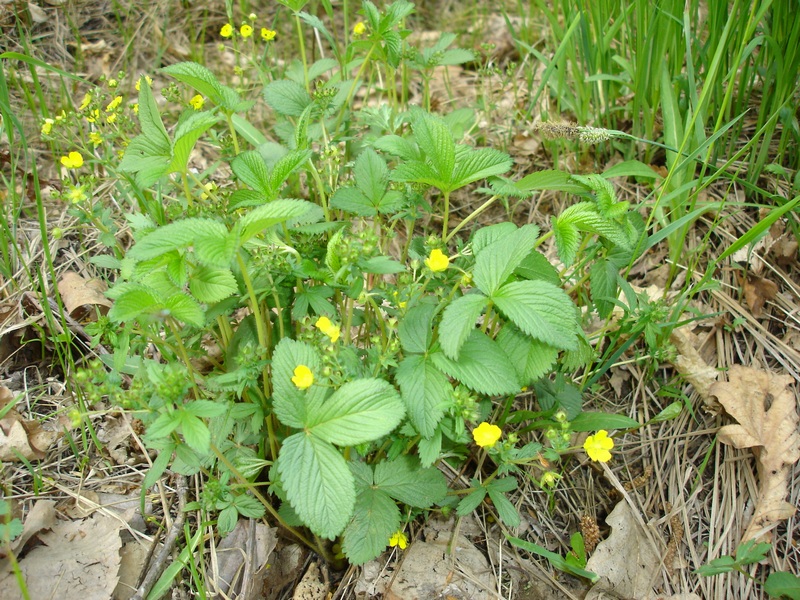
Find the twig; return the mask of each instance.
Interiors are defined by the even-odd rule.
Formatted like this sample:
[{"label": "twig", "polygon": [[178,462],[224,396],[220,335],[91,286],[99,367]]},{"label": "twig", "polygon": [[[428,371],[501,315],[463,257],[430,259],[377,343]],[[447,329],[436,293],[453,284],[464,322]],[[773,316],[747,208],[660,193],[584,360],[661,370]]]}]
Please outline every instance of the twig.
[{"label": "twig", "polygon": [[178,498],[178,509],[176,517],[160,551],[154,562],[150,566],[146,574],[144,579],[131,600],[143,600],[148,594],[160,576],[164,569],[179,535],[182,531],[185,518],[185,514],[184,509],[186,504],[187,486],[187,481],[185,476],[178,476],[176,483]]}]

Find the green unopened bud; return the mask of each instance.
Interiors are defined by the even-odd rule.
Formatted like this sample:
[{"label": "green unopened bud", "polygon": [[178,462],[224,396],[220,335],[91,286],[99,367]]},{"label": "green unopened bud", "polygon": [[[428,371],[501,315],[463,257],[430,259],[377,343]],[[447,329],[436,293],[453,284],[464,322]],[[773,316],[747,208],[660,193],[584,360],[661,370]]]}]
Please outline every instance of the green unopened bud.
[{"label": "green unopened bud", "polygon": [[63,238],[63,231],[62,229],[58,227],[54,227],[51,231],[51,235],[54,240],[59,240]]}]

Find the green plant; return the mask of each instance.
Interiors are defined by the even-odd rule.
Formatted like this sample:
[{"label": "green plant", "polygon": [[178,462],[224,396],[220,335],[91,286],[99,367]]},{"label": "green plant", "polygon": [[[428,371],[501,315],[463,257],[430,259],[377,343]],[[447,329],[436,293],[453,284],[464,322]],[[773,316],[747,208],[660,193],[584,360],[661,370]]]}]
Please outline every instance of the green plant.
[{"label": "green plant", "polygon": [[[767,554],[772,547],[770,543],[764,542],[759,543],[751,539],[742,543],[737,547],[735,556],[727,555],[711,560],[708,564],[701,566],[694,572],[705,577],[736,571],[748,578],[754,579],[743,567],[765,560]],[[764,584],[764,590],[770,597],[795,599],[800,598],[800,578],[788,572],[773,572],[767,578]]]}]

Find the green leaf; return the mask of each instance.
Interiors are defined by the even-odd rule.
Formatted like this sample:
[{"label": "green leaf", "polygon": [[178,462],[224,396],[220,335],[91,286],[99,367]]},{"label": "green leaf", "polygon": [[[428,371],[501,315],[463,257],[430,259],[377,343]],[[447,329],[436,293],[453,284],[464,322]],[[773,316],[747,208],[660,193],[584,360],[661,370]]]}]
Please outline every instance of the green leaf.
[{"label": "green leaf", "polygon": [[238,512],[234,506],[228,506],[219,512],[217,519],[217,528],[222,536],[231,532],[235,527],[239,516]]},{"label": "green leaf", "polygon": [[585,188],[572,180],[571,174],[562,171],[554,170],[544,170],[532,173],[518,181],[515,185],[520,191],[529,191],[548,190],[561,191],[576,194],[580,194],[585,192]]},{"label": "green leaf", "polygon": [[487,489],[489,495],[501,521],[509,527],[518,527],[521,521],[519,513],[516,508],[501,491],[490,485]]},{"label": "green leaf", "polygon": [[479,228],[476,230],[471,239],[471,243],[473,254],[478,255],[485,248],[491,244],[500,241],[510,235],[514,234],[518,229],[516,225],[511,222],[506,221]]},{"label": "green leaf", "polygon": [[312,155],[312,151],[295,149],[291,151],[276,161],[272,168],[269,178],[269,183],[272,190],[277,195],[281,188],[286,182],[291,174],[297,170],[304,164],[305,164]]},{"label": "green leaf", "polygon": [[580,415],[582,410],[582,395],[580,389],[575,385],[565,380],[564,376],[559,372],[553,381],[547,378],[541,379],[534,384],[534,388],[540,408],[544,411],[554,411],[561,408],[565,411],[568,420],[573,419]]},{"label": "green leaf", "polygon": [[584,232],[592,233],[603,236],[617,245],[630,250],[631,242],[624,230],[618,223],[601,215],[595,204],[588,202],[582,202],[568,207],[553,221],[558,223],[561,228],[567,223]]},{"label": "green leaf", "polygon": [[198,262],[209,267],[220,269],[225,269],[229,267],[234,258],[239,247],[239,236],[237,231],[227,232],[223,237],[221,229],[215,227],[215,230],[206,232],[200,231],[197,235],[194,241],[194,254]]},{"label": "green leaf", "polygon": [[233,504],[239,513],[244,517],[256,519],[261,518],[265,513],[265,507],[261,502],[251,496],[243,494],[234,497]]},{"label": "green leaf", "polygon": [[228,411],[228,407],[226,404],[210,400],[194,400],[183,406],[183,410],[195,416],[203,418],[212,418],[220,416]]},{"label": "green leaf", "polygon": [[247,185],[255,190],[263,193],[268,199],[272,199],[274,191],[270,181],[270,172],[261,154],[255,151],[247,151],[239,154],[230,163],[231,168],[236,176]]},{"label": "green leaf", "polygon": [[373,206],[379,205],[381,199],[385,193],[388,182],[388,169],[385,162],[372,148],[367,148],[361,152],[355,162],[353,170],[356,186],[366,198],[370,201]]},{"label": "green leaf", "polygon": [[347,186],[338,188],[331,198],[331,207],[353,213],[360,216],[369,217],[375,216],[378,212],[377,208],[358,188]]},{"label": "green leaf", "polygon": [[189,284],[189,288],[193,296],[201,302],[210,303],[216,303],[236,293],[238,290],[236,279],[230,269],[223,269],[200,266],[194,270]]},{"label": "green leaf", "polygon": [[198,302],[183,292],[179,292],[166,298],[164,302],[164,306],[174,318],[185,323],[198,327],[202,327],[205,323],[205,314]]},{"label": "green leaf", "polygon": [[508,283],[497,291],[491,298],[497,307],[502,312],[523,332],[544,343],[560,349],[573,350],[577,349],[577,341],[578,325],[576,309],[569,297],[562,289],[544,281],[534,280]]},{"label": "green leaf", "polygon": [[[321,359],[317,351],[309,344],[284,337],[276,346],[273,355],[272,364],[273,410],[280,421],[285,425],[296,428],[303,428],[308,420],[306,412],[306,392],[297,388],[291,380],[295,368],[299,365],[306,365],[312,372],[317,377],[321,369]],[[315,388],[313,384],[309,392]]]},{"label": "green leaf", "polygon": [[492,176],[500,175],[508,171],[514,163],[508,154],[489,148],[480,148],[478,149],[470,149],[466,152],[458,154],[458,161],[452,177],[451,190],[466,186],[470,183]]},{"label": "green leaf", "polygon": [[138,261],[142,261],[157,257],[172,250],[184,248],[194,245],[196,239],[201,236],[206,240],[210,239],[227,240],[228,234],[227,228],[221,223],[209,218],[187,218],[158,228],[145,236],[134,245],[128,252],[127,257]]},{"label": "green leaf", "polygon": [[534,225],[525,225],[501,239],[483,248],[476,255],[473,277],[476,286],[487,295],[491,297],[510,276],[523,260],[533,249],[540,230]]},{"label": "green leaf", "polygon": [[578,432],[583,432],[596,431],[602,429],[623,429],[638,428],[641,424],[637,421],[627,416],[615,414],[598,412],[584,412],[575,417],[571,422],[571,430]]},{"label": "green leaf", "polygon": [[435,187],[445,191],[449,186],[449,182],[440,175],[432,165],[418,161],[409,161],[401,164],[392,171],[391,176],[392,181],[420,183]]},{"label": "green leaf", "polygon": [[194,450],[202,455],[208,454],[210,450],[210,431],[204,422],[199,418],[186,411],[180,411],[180,426],[181,432],[187,445]]},{"label": "green leaf", "polygon": [[422,468],[417,460],[408,456],[401,456],[391,461],[386,460],[378,463],[375,468],[374,477],[374,485],[395,499],[405,504],[419,508],[428,508],[442,501],[447,493],[447,483],[442,473],[434,467]]},{"label": "green leaf", "polygon": [[142,188],[149,187],[167,174],[171,160],[171,149],[168,141],[164,143],[144,135],[140,135],[133,139],[126,149],[119,167],[121,171],[136,174],[135,180],[137,185]]},{"label": "green leaf", "polygon": [[518,328],[511,324],[506,324],[498,334],[496,341],[509,357],[517,372],[519,381],[524,385],[529,385],[536,381],[551,370],[558,357],[558,349],[528,336],[521,332]]},{"label": "green leaf", "polygon": [[409,161],[413,160],[420,161],[422,157],[418,147],[409,140],[396,135],[387,135],[377,139],[372,145],[379,150],[397,156],[405,161]]},{"label": "green leaf", "polygon": [[286,495],[292,507],[314,534],[332,540],[342,532],[352,516],[356,497],[353,477],[344,458],[331,444],[305,432],[299,432],[284,440],[277,462],[277,466]]},{"label": "green leaf", "polygon": [[559,257],[565,266],[570,266],[574,263],[581,240],[580,234],[577,227],[572,223],[567,220],[562,221],[559,217],[551,217],[551,225],[554,236]]},{"label": "green leaf", "polygon": [[428,162],[432,167],[438,178],[448,187],[454,182],[455,154],[456,147],[449,129],[441,119],[419,108],[413,108],[410,112],[412,127],[416,141],[424,153]]},{"label": "green leaf", "polygon": [[375,256],[365,260],[360,260],[358,264],[365,273],[382,274],[391,274],[403,272],[407,269],[404,264],[385,256]]},{"label": "green leaf", "polygon": [[467,294],[452,301],[444,310],[439,328],[439,340],[442,350],[447,357],[457,361],[459,352],[464,343],[474,329],[477,319],[483,311],[488,303],[488,298],[481,294]]},{"label": "green leaf", "polygon": [[[481,504],[487,493],[486,488],[479,486],[459,501],[456,512],[459,516],[465,516],[469,514],[477,508]],[[477,482],[473,481],[473,485]]]},{"label": "green leaf", "polygon": [[603,178],[624,177],[635,177],[649,179],[659,179],[662,177],[652,168],[638,160],[628,160],[615,165],[603,172]]},{"label": "green leaf", "polygon": [[386,547],[390,537],[400,526],[401,513],[395,502],[384,492],[369,488],[365,488],[359,491],[356,501],[352,520],[344,530],[342,548],[350,563],[356,565],[365,563],[377,557]]},{"label": "green leaf", "polygon": [[538,251],[534,250],[527,256],[522,261],[519,266],[514,272],[521,277],[530,280],[540,280],[548,282],[556,286],[561,286],[561,279],[557,269],[551,264],[543,254]]},{"label": "green leaf", "polygon": [[218,117],[213,113],[208,111],[198,112],[192,111],[185,113],[189,116],[181,121],[176,128],[172,148],[172,159],[168,168],[169,173],[177,172],[182,173],[186,171],[191,152],[198,139],[212,126],[217,123]]},{"label": "green leaf", "polygon": [[147,440],[156,440],[167,437],[180,426],[182,418],[182,413],[177,412],[173,413],[161,413],[156,420],[149,425],[145,436]]},{"label": "green leaf", "polygon": [[440,352],[432,354],[431,358],[436,366],[445,373],[459,381],[474,391],[489,395],[502,395],[518,393],[521,387],[517,380],[517,374],[508,356],[497,343],[478,330],[473,330],[466,342],[462,346],[458,361],[454,361]]},{"label": "green leaf", "polygon": [[764,586],[764,591],[772,597],[779,598],[788,598],[792,600],[800,600],[800,577],[788,572],[773,572],[768,576]]},{"label": "green leaf", "polygon": [[426,352],[430,345],[432,337],[432,325],[433,317],[436,311],[436,306],[430,303],[421,303],[410,308],[399,324],[398,329],[398,336],[403,350],[410,353],[422,353]]},{"label": "green leaf", "polygon": [[108,314],[110,320],[117,323],[126,322],[139,318],[144,315],[152,313],[160,309],[161,303],[154,293],[142,287],[136,287],[125,292],[116,299]]},{"label": "green leaf", "polygon": [[386,381],[379,379],[358,379],[344,384],[317,410],[307,415],[306,428],[312,435],[331,443],[343,446],[359,444],[377,439],[391,432],[399,423],[405,413],[404,405],[397,391]]},{"label": "green leaf", "polygon": [[311,104],[312,100],[305,88],[301,85],[293,81],[287,80],[279,80],[272,82],[266,86],[263,93],[265,100],[270,107],[281,115],[295,117],[301,116],[308,106]]},{"label": "green leaf", "polygon": [[163,124],[158,106],[149,83],[142,76],[138,99],[138,118],[142,131],[143,136],[151,142],[155,146],[167,149],[167,154],[169,153],[170,141],[168,134]]},{"label": "green leaf", "polygon": [[420,439],[418,443],[418,451],[421,465],[425,467],[430,467],[438,460],[442,449],[442,434],[441,429],[437,428],[432,437],[428,439],[424,438]]},{"label": "green leaf", "polygon": [[432,363],[428,357],[418,354],[406,356],[399,364],[396,373],[396,379],[401,391],[408,415],[412,423],[423,438],[428,438],[433,435],[437,425],[444,415],[444,410],[451,404],[452,388],[446,376],[441,373]]},{"label": "green leaf", "polygon": [[278,199],[257,208],[246,214],[239,222],[241,230],[241,243],[245,242],[258,233],[274,225],[303,215],[309,211],[313,205],[303,200]]},{"label": "green leaf", "polygon": [[590,273],[590,288],[594,304],[600,317],[604,319],[610,315],[614,307],[614,300],[617,296],[617,284],[618,268],[611,260],[603,259],[596,262],[591,266]]},{"label": "green leaf", "polygon": [[587,571],[584,569],[571,565],[561,556],[538,545],[518,538],[506,535],[506,538],[515,546],[534,554],[544,557],[550,562],[552,566],[567,573],[588,579],[594,583],[599,581],[600,577],[594,573]]},{"label": "green leaf", "polygon": [[177,63],[161,69],[161,71],[190,86],[216,104],[224,108],[229,112],[238,112],[243,109],[241,97],[231,88],[220,83],[212,72],[207,68],[196,63],[188,62]]}]

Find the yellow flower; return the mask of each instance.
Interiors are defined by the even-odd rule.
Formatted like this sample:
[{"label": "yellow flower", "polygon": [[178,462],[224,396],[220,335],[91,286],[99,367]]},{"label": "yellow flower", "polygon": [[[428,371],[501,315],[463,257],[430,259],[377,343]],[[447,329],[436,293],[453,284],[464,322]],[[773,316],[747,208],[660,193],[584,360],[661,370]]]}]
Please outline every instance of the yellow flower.
[{"label": "yellow flower", "polygon": [[[151,77],[145,75],[144,80],[146,81],[148,85],[152,86],[153,81]],[[136,91],[140,91],[141,83],[142,79],[141,78],[136,82],[135,87]]]},{"label": "yellow flower", "polygon": [[260,32],[261,34],[261,38],[265,41],[272,41],[276,36],[276,31],[265,28],[261,28]]},{"label": "yellow flower", "polygon": [[46,117],[41,128],[41,133],[44,135],[49,135],[52,130],[52,125],[56,122],[52,119]]},{"label": "yellow flower", "polygon": [[214,182],[209,182],[204,184],[203,188],[205,191],[201,193],[201,199],[205,200],[209,197],[209,193],[213,193],[217,186]]},{"label": "yellow flower", "polygon": [[91,123],[95,123],[100,116],[100,112],[99,109],[93,109],[86,118],[86,120]]},{"label": "yellow flower", "polygon": [[406,549],[408,542],[407,536],[401,531],[399,530],[392,534],[389,541],[389,545],[392,547],[398,547],[402,550]]},{"label": "yellow flower", "polygon": [[308,388],[313,384],[314,378],[313,374],[307,365],[298,365],[294,370],[294,374],[291,380],[298,389],[304,390]]},{"label": "yellow flower", "polygon": [[497,426],[483,421],[479,426],[474,429],[472,433],[476,444],[481,447],[485,448],[489,448],[493,447],[502,435],[502,430]]},{"label": "yellow flower", "polygon": [[359,36],[363,35],[366,31],[366,26],[363,22],[359,21],[354,25],[353,29],[353,33],[355,36]]},{"label": "yellow flower", "polygon": [[99,145],[103,142],[103,138],[102,137],[98,132],[91,132],[89,135],[89,139],[94,146],[98,146]]},{"label": "yellow flower", "polygon": [[189,103],[194,110],[198,111],[202,109],[205,101],[203,97],[199,93],[190,99]]},{"label": "yellow flower", "polygon": [[68,193],[68,198],[72,204],[76,204],[81,202],[87,199],[87,196],[82,186],[73,186]]},{"label": "yellow flower", "polygon": [[336,342],[340,336],[340,328],[332,323],[329,318],[325,316],[321,316],[316,322],[315,325],[321,332],[330,338],[331,342]]},{"label": "yellow flower", "polygon": [[86,93],[79,108],[82,111],[88,107],[92,100],[91,94],[87,93]]},{"label": "yellow flower", "polygon": [[600,430],[594,435],[588,437],[584,443],[583,447],[591,460],[598,462],[608,462],[611,458],[611,454],[610,450],[614,447],[614,443],[613,439],[609,438],[607,430]]},{"label": "yellow flower", "polygon": [[83,157],[79,152],[73,151],[66,156],[62,156],[60,160],[61,164],[65,167],[71,169],[76,168],[80,168],[84,163]]},{"label": "yellow flower", "polygon": [[120,96],[116,96],[107,106],[105,110],[107,112],[111,112],[118,108],[122,101],[122,97]]},{"label": "yellow flower", "polygon": [[253,28],[251,25],[247,24],[243,24],[240,28],[240,33],[243,38],[249,38],[253,33]]},{"label": "yellow flower", "polygon": [[449,258],[439,249],[433,249],[428,257],[424,262],[429,269],[434,272],[440,272],[446,270],[449,265]]},{"label": "yellow flower", "polygon": [[131,108],[134,114],[138,115],[139,109],[139,104],[137,103],[135,103],[131,105]]},{"label": "yellow flower", "polygon": [[225,23],[227,24],[223,25],[220,31],[220,35],[224,38],[229,38],[232,36],[233,32],[233,28],[231,24],[229,23]]}]

